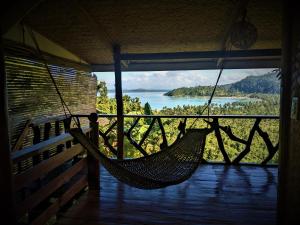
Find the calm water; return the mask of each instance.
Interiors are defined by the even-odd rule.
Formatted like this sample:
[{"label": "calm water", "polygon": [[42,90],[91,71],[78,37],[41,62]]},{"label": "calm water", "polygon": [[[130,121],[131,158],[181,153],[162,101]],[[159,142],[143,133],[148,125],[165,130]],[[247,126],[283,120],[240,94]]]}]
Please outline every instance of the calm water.
[{"label": "calm water", "polygon": [[[143,105],[147,102],[149,103],[152,109],[161,109],[165,106],[169,108],[172,108],[177,106],[190,105],[195,106],[199,105],[203,105],[208,102],[208,97],[174,97],[166,96],[162,95],[166,92],[129,92],[123,91],[123,95],[128,95],[133,98],[138,97]],[[226,103],[239,102],[244,102],[255,101],[255,99],[245,98],[222,97],[221,97],[214,97],[212,103],[216,104],[223,105]],[[111,98],[115,97],[115,96],[114,92],[108,92],[108,96]]]}]

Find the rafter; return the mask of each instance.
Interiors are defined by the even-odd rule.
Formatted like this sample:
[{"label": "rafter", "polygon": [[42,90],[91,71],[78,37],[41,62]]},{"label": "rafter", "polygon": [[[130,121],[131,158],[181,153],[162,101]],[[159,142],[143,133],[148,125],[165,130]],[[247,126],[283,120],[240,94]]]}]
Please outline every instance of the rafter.
[{"label": "rafter", "polygon": [[87,23],[84,23],[89,25],[91,30],[97,35],[97,39],[107,47],[107,48],[112,49],[114,42],[106,30],[100,22],[95,20],[88,11],[88,10],[81,5],[78,1],[73,1],[75,2],[71,5],[74,7],[79,11],[82,16],[82,19],[87,21]]}]

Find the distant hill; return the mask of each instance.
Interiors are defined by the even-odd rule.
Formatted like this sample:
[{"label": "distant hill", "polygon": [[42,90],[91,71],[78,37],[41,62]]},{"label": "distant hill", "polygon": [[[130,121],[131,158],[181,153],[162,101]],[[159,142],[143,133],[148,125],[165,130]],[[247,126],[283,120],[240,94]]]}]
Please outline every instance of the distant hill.
[{"label": "distant hill", "polygon": [[169,90],[165,89],[146,89],[141,88],[137,89],[132,89],[122,90],[125,92],[166,92],[170,90],[169,88]]},{"label": "distant hill", "polygon": [[[269,73],[264,75],[258,76],[249,76],[245,78],[240,81],[230,84],[224,85],[219,85],[216,90],[215,96],[225,97],[230,96],[243,96],[249,94],[259,93],[268,94],[279,94],[280,90],[280,82],[276,76],[276,73]],[[211,95],[214,86],[197,86],[195,87],[185,87],[174,89],[170,91],[165,93],[166,96],[207,96]]]},{"label": "distant hill", "polygon": [[254,93],[275,94],[279,94],[280,90],[280,80],[276,77],[276,73],[271,73],[260,76],[249,76],[242,80],[237,82],[230,85],[230,90],[235,91],[237,91],[245,93]]},{"label": "distant hill", "polygon": [[[167,92],[171,90],[169,89],[146,89],[141,88],[137,89],[124,89],[123,92],[128,92],[126,93],[131,92]],[[111,89],[109,90],[107,91],[109,92],[114,92],[116,91]]]}]

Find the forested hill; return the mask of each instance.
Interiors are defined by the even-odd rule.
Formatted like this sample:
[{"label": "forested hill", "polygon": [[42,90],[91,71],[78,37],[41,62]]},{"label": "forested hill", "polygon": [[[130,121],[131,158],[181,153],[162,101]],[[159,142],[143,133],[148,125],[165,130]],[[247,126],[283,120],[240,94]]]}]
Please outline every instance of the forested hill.
[{"label": "forested hill", "polygon": [[[280,82],[276,76],[276,73],[269,73],[264,75],[258,76],[249,76],[245,78],[240,81],[230,84],[224,85],[219,85],[216,90],[215,96],[240,96],[244,95],[257,93],[270,94],[279,94],[280,90]],[[214,86],[197,86],[195,87],[185,87],[174,89],[164,94],[170,96],[209,96],[212,92]]]}]

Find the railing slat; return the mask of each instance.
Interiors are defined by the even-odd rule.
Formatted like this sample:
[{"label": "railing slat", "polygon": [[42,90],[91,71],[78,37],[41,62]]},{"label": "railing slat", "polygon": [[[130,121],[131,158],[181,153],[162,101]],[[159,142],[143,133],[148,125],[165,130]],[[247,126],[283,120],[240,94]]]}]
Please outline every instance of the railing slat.
[{"label": "railing slat", "polygon": [[251,145],[256,129],[257,131],[257,127],[258,127],[261,120],[261,118],[257,118],[249,134],[248,141],[247,139],[247,144],[244,150],[233,160],[232,164],[237,164],[249,153],[251,149]]},{"label": "railing slat", "polygon": [[151,131],[152,128],[155,122],[156,118],[153,118],[149,126],[144,135],[139,143],[139,146],[143,146],[142,145],[148,136]]},{"label": "railing slat", "polygon": [[[13,152],[11,154],[11,158],[14,163],[21,161],[38,154],[42,153],[42,152],[47,150],[50,148],[55,147],[68,141],[74,140],[73,139],[73,138],[69,133],[65,133],[58,136],[54,137],[50,139],[39,143],[29,147],[27,147],[19,151]],[[83,132],[86,133],[90,131],[90,128],[83,128]]]},{"label": "railing slat", "polygon": [[48,183],[48,184],[41,188],[18,205],[17,210],[17,219],[25,213],[31,210],[40,203],[44,200],[59,188],[65,183],[69,181],[71,178],[77,174],[86,167],[86,159],[81,159],[80,161],[58,176]]},{"label": "railing slat", "polygon": [[[187,119],[202,119],[212,126],[215,131],[215,138],[216,138],[221,152],[224,158],[225,163],[230,164],[239,164],[251,150],[252,141],[256,130],[265,143],[269,153],[267,157],[261,161],[261,165],[266,165],[274,156],[278,150],[278,143],[274,146],[269,138],[267,133],[260,130],[259,126],[260,120],[280,120],[279,116],[275,115],[210,115],[209,119],[210,118],[214,120],[211,122],[204,120],[208,118],[206,115],[137,115],[127,114],[122,116],[125,118],[135,118],[134,122],[127,132],[124,132],[124,136],[126,136],[132,146],[134,146],[136,150],[138,150],[144,155],[148,154],[142,146],[152,129],[156,120],[158,121],[158,125],[161,131],[162,139],[163,141],[160,147],[161,149],[167,145],[167,140],[163,125],[161,121],[162,118],[173,119],[184,119],[184,123],[180,122],[179,127],[178,125],[179,133],[175,141],[179,140],[185,132]],[[255,120],[254,125],[250,131],[248,138],[245,140],[235,135],[232,131],[230,126],[221,126],[218,120],[220,119]],[[225,134],[231,140],[245,145],[244,150],[238,154],[232,162],[228,155],[224,146],[223,138]],[[132,131],[138,122],[142,118],[149,118],[152,120],[150,125],[143,136],[140,142],[138,144],[131,135]],[[98,117],[116,118],[118,116],[114,114],[99,114]],[[89,115],[74,115],[78,118],[82,117],[86,117]],[[108,143],[108,146],[111,150],[112,146],[109,145],[107,138],[104,142],[104,144]],[[224,133],[219,132],[222,130]]]},{"label": "railing slat", "polygon": [[43,161],[35,166],[27,170],[23,173],[16,175],[14,179],[15,179],[15,190],[18,190],[23,187],[40,177],[54,169],[65,162],[71,159],[75,156],[79,154],[83,151],[83,147],[79,144],[77,144],[66,150],[52,157],[47,160]]},{"label": "railing slat", "polygon": [[63,206],[70,200],[80,191],[85,187],[87,186],[87,180],[86,175],[82,175],[75,184],[72,185],[63,195],[56,199],[54,203],[53,203],[40,215],[33,221],[29,224],[33,225],[37,225],[46,224],[46,223],[51,217],[57,213],[62,206]]},{"label": "railing slat", "polygon": [[225,150],[222,137],[220,132],[218,119],[216,118],[213,119],[212,128],[214,129],[216,138],[217,138],[218,145],[221,152],[223,156],[224,160],[226,164],[230,164],[231,162],[228,156],[226,151]]}]

